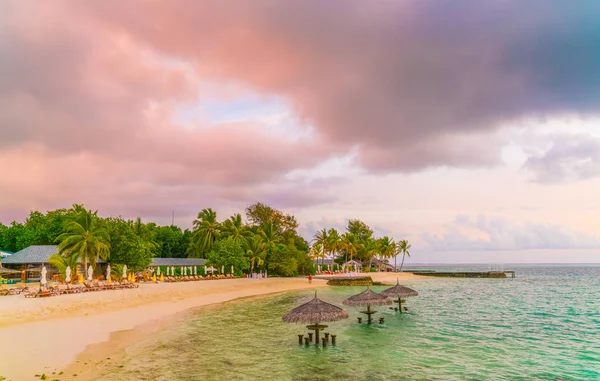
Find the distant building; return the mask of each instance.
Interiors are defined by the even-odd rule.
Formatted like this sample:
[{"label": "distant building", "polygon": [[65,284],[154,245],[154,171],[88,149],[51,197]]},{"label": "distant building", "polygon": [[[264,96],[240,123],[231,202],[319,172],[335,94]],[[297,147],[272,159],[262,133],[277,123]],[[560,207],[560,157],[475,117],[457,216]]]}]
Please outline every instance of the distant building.
[{"label": "distant building", "polygon": [[3,259],[2,263],[4,267],[11,268],[19,270],[34,267],[40,267],[43,265],[48,265],[49,258],[54,254],[58,253],[58,245],[34,245],[26,248]]}]

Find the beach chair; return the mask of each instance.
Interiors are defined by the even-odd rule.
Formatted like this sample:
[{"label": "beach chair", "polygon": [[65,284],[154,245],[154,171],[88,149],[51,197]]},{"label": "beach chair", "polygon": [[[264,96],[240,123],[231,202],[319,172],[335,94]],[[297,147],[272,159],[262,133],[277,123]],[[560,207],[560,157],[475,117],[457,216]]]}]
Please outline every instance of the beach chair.
[{"label": "beach chair", "polygon": [[89,281],[84,281],[83,286],[84,284],[84,291],[99,291],[99,288],[95,286]]}]

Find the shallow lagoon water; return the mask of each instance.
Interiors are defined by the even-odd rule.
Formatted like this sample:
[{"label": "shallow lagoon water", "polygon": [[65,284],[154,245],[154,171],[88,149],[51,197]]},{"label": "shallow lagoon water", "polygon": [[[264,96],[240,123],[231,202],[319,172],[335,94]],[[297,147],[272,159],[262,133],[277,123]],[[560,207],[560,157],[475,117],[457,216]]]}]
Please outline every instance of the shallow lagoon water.
[{"label": "shallow lagoon water", "polygon": [[[517,279],[429,279],[406,284],[420,291],[420,296],[408,300],[409,313],[397,314],[387,306],[376,308],[385,319],[385,324],[356,325],[359,308],[346,307],[350,314],[348,320],[329,324],[327,331],[337,334],[337,346],[324,348],[297,346],[297,334],[308,332],[300,325],[283,323],[280,318],[285,312],[312,297],[312,292],[293,293],[240,303],[234,302],[193,312],[188,318],[129,348],[126,355],[109,366],[99,375],[98,380],[256,380],[399,380],[510,380],[527,379],[550,380],[600,380],[600,267],[530,268],[517,269]],[[338,305],[347,297],[364,289],[341,287],[318,291],[321,298]],[[372,287],[377,292],[386,287]]]}]

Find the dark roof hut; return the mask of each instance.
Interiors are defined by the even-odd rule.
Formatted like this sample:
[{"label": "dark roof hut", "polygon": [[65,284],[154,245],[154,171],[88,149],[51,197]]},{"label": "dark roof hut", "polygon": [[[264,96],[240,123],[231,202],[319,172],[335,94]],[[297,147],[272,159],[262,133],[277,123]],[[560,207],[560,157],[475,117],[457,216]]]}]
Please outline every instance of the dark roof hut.
[{"label": "dark roof hut", "polygon": [[[343,304],[351,306],[367,306],[367,311],[360,311],[368,316],[368,324],[372,324],[372,316],[370,316],[378,311],[371,311],[371,306],[380,305],[384,305],[391,304],[392,300],[387,296],[376,293],[371,290],[367,288],[368,289],[359,294],[350,297],[343,301]],[[360,324],[360,318],[359,321]]]},{"label": "dark roof hut", "polygon": [[399,284],[399,280],[398,279],[396,285],[385,290],[381,292],[381,294],[397,298],[399,308],[399,312],[402,312],[402,306],[403,298],[414,296],[418,296],[418,292],[410,288],[403,286]]}]

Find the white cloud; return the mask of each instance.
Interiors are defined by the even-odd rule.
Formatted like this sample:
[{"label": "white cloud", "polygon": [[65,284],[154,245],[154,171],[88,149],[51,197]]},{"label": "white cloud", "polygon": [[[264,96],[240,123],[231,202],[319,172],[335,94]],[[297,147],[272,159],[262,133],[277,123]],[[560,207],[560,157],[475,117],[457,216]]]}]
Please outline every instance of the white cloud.
[{"label": "white cloud", "polygon": [[421,236],[435,251],[478,251],[501,250],[550,250],[573,249],[600,249],[600,237],[555,224],[528,223],[522,224],[514,223],[502,218],[492,218],[482,215],[475,218],[463,215],[459,215],[452,224],[448,225],[444,234],[432,234],[426,233]]}]

